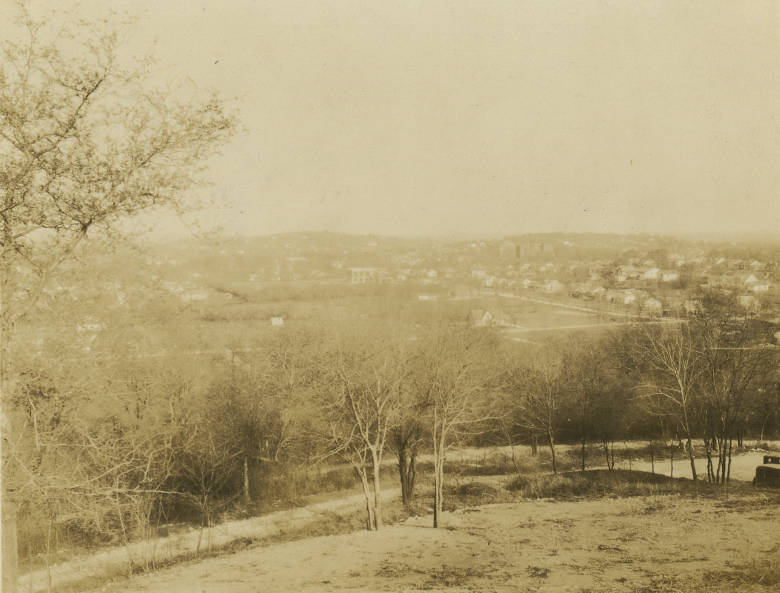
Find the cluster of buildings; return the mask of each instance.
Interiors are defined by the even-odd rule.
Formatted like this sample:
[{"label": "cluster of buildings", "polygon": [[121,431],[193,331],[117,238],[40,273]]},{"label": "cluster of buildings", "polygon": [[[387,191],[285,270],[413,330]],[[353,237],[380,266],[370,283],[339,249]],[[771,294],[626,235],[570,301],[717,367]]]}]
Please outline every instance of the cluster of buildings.
[{"label": "cluster of buildings", "polygon": [[666,254],[660,259],[639,256],[623,257],[616,251],[614,259],[572,259],[558,252],[574,247],[572,242],[562,241],[560,248],[548,242],[537,241],[517,242],[503,240],[497,243],[473,242],[465,246],[453,246],[450,255],[441,258],[439,267],[433,267],[430,259],[404,263],[418,264],[411,268],[350,268],[350,280],[354,284],[402,282],[412,280],[436,284],[463,283],[495,290],[530,291],[562,298],[596,302],[606,306],[646,315],[682,315],[693,314],[701,309],[701,303],[691,296],[700,289],[722,291],[736,297],[737,303],[748,312],[757,313],[780,294],[776,280],[778,262],[739,258],[712,257],[700,247],[684,252]]},{"label": "cluster of buildings", "polygon": [[[274,236],[240,246],[230,262],[241,282],[255,285],[277,282],[298,282],[348,284],[356,286],[383,284],[408,284],[419,287],[423,300],[445,295],[454,296],[484,289],[539,293],[557,298],[600,303],[610,309],[621,309],[653,315],[676,315],[697,310],[694,293],[703,288],[730,293],[746,311],[767,313],[780,303],[780,269],[775,247],[753,249],[679,241],[649,236],[538,235],[487,241],[377,238],[324,233]],[[167,288],[185,302],[209,300],[212,291],[195,275],[179,278]],[[231,270],[223,264],[219,274],[227,275]],[[232,281],[226,277],[221,283],[228,286]],[[232,254],[222,253],[220,262]]]}]

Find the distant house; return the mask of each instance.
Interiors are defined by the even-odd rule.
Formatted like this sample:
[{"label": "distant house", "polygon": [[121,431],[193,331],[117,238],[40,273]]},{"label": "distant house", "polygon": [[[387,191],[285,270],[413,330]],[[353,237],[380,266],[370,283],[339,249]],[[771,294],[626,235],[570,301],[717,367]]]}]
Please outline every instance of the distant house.
[{"label": "distant house", "polygon": [[759,282],[758,278],[753,274],[752,273],[743,279],[743,284],[748,285],[755,284]]},{"label": "distant house", "polygon": [[661,274],[659,268],[650,268],[642,274],[641,278],[645,280],[658,280]]},{"label": "distant house", "polygon": [[468,321],[472,327],[488,327],[494,325],[494,317],[490,312],[482,309],[473,309],[469,312]]},{"label": "distant house", "polygon": [[378,268],[368,267],[364,267],[360,268],[351,268],[351,284],[363,284],[375,282],[378,278],[380,270]]},{"label": "distant house", "polygon": [[564,287],[560,281],[556,280],[552,280],[544,284],[544,291],[548,293],[558,293],[562,291]]},{"label": "distant house", "polygon": [[740,307],[747,311],[752,313],[756,313],[759,311],[760,307],[759,301],[754,296],[750,295],[741,295],[737,297],[737,301]]},{"label": "distant house", "polygon": [[180,295],[181,301],[190,302],[197,302],[207,301],[209,294],[205,291],[192,291]]},{"label": "distant house", "polygon": [[418,300],[421,301],[435,301],[438,299],[438,295],[426,294],[422,294],[418,295]]},{"label": "distant house", "polygon": [[751,290],[756,293],[761,293],[768,292],[771,286],[767,283],[757,283],[752,286]]},{"label": "distant house", "polygon": [[623,304],[626,305],[631,305],[635,303],[636,301],[636,294],[628,292],[624,294],[623,300]]},{"label": "distant house", "polygon": [[635,266],[630,264],[619,266],[615,276],[615,280],[619,282],[623,282],[629,279],[639,279],[641,275],[641,271]]},{"label": "distant house", "polygon": [[280,327],[284,325],[284,318],[281,316],[272,316],[270,319],[271,326],[278,327]]},{"label": "distant house", "polygon": [[679,280],[680,276],[678,272],[671,271],[669,272],[663,272],[661,278],[663,282],[671,282]]},{"label": "distant house", "polygon": [[535,290],[539,285],[539,284],[536,280],[532,280],[529,278],[525,278],[522,283],[523,287],[524,288],[530,290]]},{"label": "distant house", "polygon": [[653,298],[647,298],[642,304],[643,309],[646,314],[653,316],[658,316],[662,315],[663,311],[663,306],[661,302],[657,299]]},{"label": "distant house", "polygon": [[686,300],[683,304],[682,308],[684,312],[688,315],[694,315],[702,312],[703,309],[701,301],[697,300]]}]

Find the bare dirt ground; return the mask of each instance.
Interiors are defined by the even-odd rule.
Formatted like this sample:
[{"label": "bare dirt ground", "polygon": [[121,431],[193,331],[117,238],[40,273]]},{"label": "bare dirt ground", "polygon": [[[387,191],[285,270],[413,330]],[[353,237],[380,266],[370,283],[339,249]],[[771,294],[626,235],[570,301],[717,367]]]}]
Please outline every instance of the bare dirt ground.
[{"label": "bare dirt ground", "polygon": [[255,593],[327,591],[371,591],[620,592],[659,593],[677,591],[777,591],[780,584],[757,559],[778,558],[780,549],[775,506],[768,506],[760,493],[734,499],[715,499],[660,496],[568,502],[532,501],[468,508],[444,514],[443,528],[430,528],[430,517],[415,517],[377,533],[363,532],[337,536],[319,537],[251,549],[134,578],[101,588],[107,593],[147,592],[152,593]]}]

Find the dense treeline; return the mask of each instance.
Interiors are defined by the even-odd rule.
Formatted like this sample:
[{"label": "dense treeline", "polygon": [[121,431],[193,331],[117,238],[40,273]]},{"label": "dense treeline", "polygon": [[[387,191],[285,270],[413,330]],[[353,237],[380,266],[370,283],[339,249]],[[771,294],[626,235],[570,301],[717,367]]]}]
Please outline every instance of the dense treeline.
[{"label": "dense treeline", "polygon": [[355,481],[336,480],[341,487],[359,484],[365,496],[367,528],[382,528],[381,467],[394,457],[405,504],[414,498],[417,461],[422,452],[433,457],[434,523],[441,512],[447,450],[456,444],[525,444],[549,447],[556,472],[556,445],[564,441],[581,446],[581,469],[586,469],[586,451],[596,445],[603,450],[603,466],[614,468],[614,442],[642,438],[658,443],[672,441],[690,459],[691,477],[699,480],[694,457],[705,455],[708,481],[727,482],[732,452],[747,437],[763,439],[778,437],[780,401],[777,349],[767,345],[773,329],[741,316],[722,303],[708,303],[707,313],[683,323],[644,324],[600,334],[576,334],[538,344],[509,342],[493,330],[440,322],[406,325],[357,317],[329,325],[285,327],[199,357],[168,350],[164,356],[129,356],[126,349],[75,366],[69,357],[29,357],[20,361],[9,417],[14,427],[5,478],[20,502],[20,550],[35,553],[53,549],[61,539],[82,543],[125,542],[155,533],[155,526],[177,520],[195,521],[205,530],[227,509],[255,512],[283,498],[295,498],[302,468],[350,467]]}]

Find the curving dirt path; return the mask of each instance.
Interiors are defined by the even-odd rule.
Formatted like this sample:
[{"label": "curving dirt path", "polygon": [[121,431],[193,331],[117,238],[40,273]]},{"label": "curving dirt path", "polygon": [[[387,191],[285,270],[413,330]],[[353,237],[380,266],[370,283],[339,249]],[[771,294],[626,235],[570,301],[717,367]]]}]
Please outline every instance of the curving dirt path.
[{"label": "curving dirt path", "polygon": [[[53,591],[59,588],[77,589],[80,583],[94,583],[127,573],[128,555],[137,563],[141,564],[153,558],[157,563],[166,564],[178,558],[185,558],[195,553],[199,538],[199,530],[193,530],[151,540],[132,543],[129,547],[121,546],[111,547],[94,554],[80,556],[50,567]],[[304,527],[321,519],[348,514],[364,508],[365,502],[363,494],[357,494],[243,520],[231,521],[217,525],[203,533],[200,550],[205,551],[209,548],[217,549],[244,538],[259,538],[270,537]],[[48,592],[49,572],[46,568],[19,576],[19,591],[35,593]],[[400,496],[400,489],[388,489],[382,493],[383,500],[391,500]]]}]

